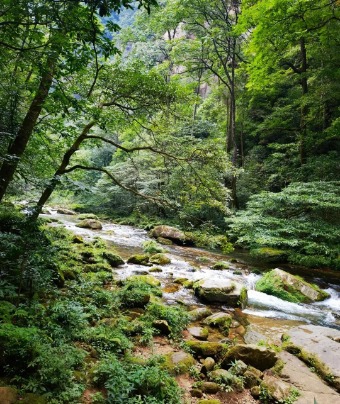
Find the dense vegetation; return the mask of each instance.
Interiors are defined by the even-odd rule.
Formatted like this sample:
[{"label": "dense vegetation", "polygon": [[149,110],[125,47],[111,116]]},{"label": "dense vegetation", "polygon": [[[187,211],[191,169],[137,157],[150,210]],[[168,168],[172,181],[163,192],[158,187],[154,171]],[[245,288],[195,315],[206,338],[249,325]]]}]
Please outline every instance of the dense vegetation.
[{"label": "dense vegetation", "polygon": [[[129,358],[134,342],[149,344],[156,331],[152,325],[155,319],[164,318],[171,326],[171,338],[175,339],[187,322],[186,315],[178,309],[164,307],[158,302],[159,287],[144,281],[130,281],[118,286],[113,279],[106,246],[99,241],[86,245],[62,230],[45,226],[38,218],[46,202],[143,226],[163,223],[172,224],[191,232],[196,244],[231,252],[232,246],[250,249],[256,258],[308,266],[339,269],[339,181],[340,83],[340,8],[338,0],[163,0],[143,0],[29,1],[3,0],[0,6],[0,287],[0,377],[27,392],[42,394],[52,403],[76,403],[87,385],[97,390],[92,402],[105,402],[101,392],[106,388],[109,402],[150,403],[177,403],[180,392],[157,356],[142,365]],[[143,305],[146,312],[136,320],[128,312],[136,305]],[[23,216],[12,205],[24,201],[27,215]]]}]

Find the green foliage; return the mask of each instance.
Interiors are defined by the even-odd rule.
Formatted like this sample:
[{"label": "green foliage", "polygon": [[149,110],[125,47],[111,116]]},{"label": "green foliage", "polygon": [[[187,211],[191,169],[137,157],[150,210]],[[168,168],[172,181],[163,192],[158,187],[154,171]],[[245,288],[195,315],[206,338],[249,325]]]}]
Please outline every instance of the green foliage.
[{"label": "green foliage", "polygon": [[286,251],[289,262],[309,266],[328,266],[335,269],[339,268],[338,251],[339,233],[337,225],[340,221],[339,212],[339,188],[337,182],[314,182],[310,183],[294,183],[285,188],[282,192],[276,193],[267,192],[253,196],[247,206],[247,210],[239,213],[232,219],[228,220],[230,228],[230,235],[242,246],[253,249],[267,247]]},{"label": "green foliage", "polygon": [[161,367],[161,363],[158,358],[152,358],[142,365],[119,361],[116,357],[112,355],[101,361],[94,371],[94,375],[93,380],[95,384],[102,387],[105,386],[108,393],[107,403],[156,404],[179,404],[181,401],[181,393],[174,379]]},{"label": "green foliage", "polygon": [[162,253],[166,252],[166,250],[160,246],[157,242],[153,240],[151,240],[143,242],[142,247],[143,245],[143,252],[151,254]]},{"label": "green foliage", "polygon": [[148,280],[141,277],[132,277],[124,282],[124,286],[119,290],[118,294],[121,304],[125,307],[144,307],[150,300],[151,296],[157,296],[161,297],[162,293],[160,287],[152,283],[148,282]]}]

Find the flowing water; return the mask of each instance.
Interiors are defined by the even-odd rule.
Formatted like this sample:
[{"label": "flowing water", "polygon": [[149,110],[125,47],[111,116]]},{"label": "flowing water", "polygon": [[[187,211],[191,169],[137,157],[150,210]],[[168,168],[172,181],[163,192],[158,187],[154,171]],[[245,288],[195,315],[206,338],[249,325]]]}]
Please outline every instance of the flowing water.
[{"label": "flowing water", "polygon": [[[245,256],[235,262],[228,256],[196,248],[175,246],[164,246],[172,263],[162,267],[162,272],[152,274],[160,279],[165,290],[164,297],[168,304],[181,303],[189,306],[202,305],[196,298],[191,290],[185,288],[181,288],[173,293],[169,292],[167,286],[172,285],[175,278],[186,278],[194,281],[207,278],[216,280],[229,278],[245,285],[248,289],[249,304],[243,313],[247,315],[250,322],[256,324],[265,335],[267,329],[271,328],[272,332],[281,332],[292,326],[303,323],[318,324],[340,329],[340,283],[327,284],[327,278],[322,278],[319,273],[314,279],[308,271],[308,281],[312,281],[322,286],[327,286],[326,291],[331,295],[326,301],[309,304],[300,304],[288,302],[272,296],[254,290],[255,283],[262,276],[251,272],[254,268],[260,266],[244,262]],[[126,260],[129,256],[143,252],[142,243],[150,239],[146,231],[129,226],[107,223],[103,223],[103,230],[95,231],[76,227],[77,220],[75,216],[63,215],[52,212],[53,217],[61,224],[74,233],[80,235],[86,239],[91,239],[98,237],[113,244],[117,252]],[[131,264],[126,264],[116,269],[116,276],[121,279],[134,274],[146,274],[150,268]],[[217,261],[229,262],[230,270],[217,271],[210,268]],[[229,309],[223,306],[222,309]]]}]

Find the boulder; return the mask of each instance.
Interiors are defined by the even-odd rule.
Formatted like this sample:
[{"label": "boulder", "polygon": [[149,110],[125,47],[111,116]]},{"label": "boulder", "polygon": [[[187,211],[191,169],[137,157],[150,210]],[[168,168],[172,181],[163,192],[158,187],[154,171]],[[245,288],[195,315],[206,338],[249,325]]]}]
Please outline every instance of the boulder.
[{"label": "boulder", "polygon": [[263,373],[259,370],[251,366],[248,366],[247,370],[243,374],[246,388],[251,388],[260,384],[261,383],[261,379],[263,375]]},{"label": "boulder", "polygon": [[57,211],[58,214],[71,215],[77,215],[75,214],[77,213],[72,210],[64,208],[58,208]]},{"label": "boulder", "polygon": [[221,401],[218,399],[201,399],[203,400],[199,400],[197,404],[221,404]]},{"label": "boulder", "polygon": [[213,327],[217,327],[223,330],[228,330],[230,326],[232,321],[232,317],[231,314],[223,312],[217,312],[204,319],[203,323]]},{"label": "boulder", "polygon": [[190,393],[191,397],[201,398],[203,396],[203,392],[199,389],[198,388],[194,388],[190,390]]},{"label": "boulder", "polygon": [[199,340],[207,340],[209,335],[209,332],[207,328],[197,327],[192,327],[188,328],[189,333],[195,338]]},{"label": "boulder", "polygon": [[214,279],[206,279],[195,282],[193,286],[196,296],[203,301],[211,303],[223,303],[231,307],[240,307],[244,308],[247,303],[247,291],[242,284],[232,281],[229,279],[218,280]]},{"label": "boulder", "polygon": [[261,390],[265,390],[270,397],[274,402],[282,402],[290,396],[292,386],[284,381],[275,376],[271,374],[265,374],[263,380],[261,384]]},{"label": "boulder", "polygon": [[196,364],[196,362],[192,355],[188,353],[183,351],[178,351],[180,352],[173,352],[166,355],[165,356],[165,366],[168,371],[172,374],[182,374],[188,372],[190,368]]},{"label": "boulder", "polygon": [[153,228],[150,233],[152,237],[153,237],[157,239],[159,238],[168,239],[177,244],[181,245],[185,244],[188,245],[192,245],[193,243],[191,239],[182,231],[174,227],[164,225],[160,225]]},{"label": "boulder", "polygon": [[117,267],[121,265],[124,265],[125,262],[124,261],[119,255],[111,253],[112,252],[105,252],[104,251],[103,256],[108,262],[111,266],[112,267]]},{"label": "boulder", "polygon": [[161,283],[158,279],[151,275],[135,275],[128,277],[123,283],[125,284],[132,281],[134,282],[138,282],[145,283],[151,286],[157,287],[161,285]]},{"label": "boulder", "polygon": [[185,344],[196,356],[205,357],[205,358],[209,356],[215,358],[222,355],[228,348],[229,347],[225,344],[224,344],[217,342],[199,341],[189,340],[191,341],[186,341]]},{"label": "boulder", "polygon": [[264,275],[256,284],[256,290],[278,297],[284,300],[295,302],[304,302],[306,303],[324,300],[329,297],[329,294],[318,287],[307,282],[298,277],[277,268]]},{"label": "boulder", "polygon": [[88,228],[94,230],[101,230],[102,228],[102,224],[98,220],[92,219],[85,219],[83,220],[77,224],[76,225],[77,227],[84,228]]},{"label": "boulder", "polygon": [[216,394],[221,389],[219,385],[217,383],[213,382],[203,382],[200,388],[202,388],[201,389],[203,393],[212,394]]},{"label": "boulder", "polygon": [[206,307],[202,307],[189,311],[188,315],[189,314],[190,316],[192,321],[198,321],[203,319],[207,317],[212,314],[212,311],[208,308]]},{"label": "boulder", "polygon": [[213,380],[220,383],[227,382],[232,379],[233,379],[233,375],[228,371],[224,369],[218,369],[211,371],[209,374],[209,379]]},{"label": "boulder", "polygon": [[17,403],[18,395],[17,391],[15,388],[9,387],[0,387],[0,403],[3,404],[12,404]]},{"label": "boulder", "polygon": [[205,374],[205,376],[208,372],[212,371],[216,363],[214,359],[210,357],[208,357],[204,359],[202,363],[201,373]]},{"label": "boulder", "polygon": [[157,253],[157,254],[152,255],[149,259],[150,262],[154,264],[161,265],[165,265],[171,263],[170,257],[169,259],[166,255],[165,255],[161,253]]},{"label": "boulder", "polygon": [[153,265],[149,262],[149,256],[146,254],[135,254],[137,255],[130,256],[127,261],[127,263],[129,263],[139,265],[149,266]]},{"label": "boulder", "polygon": [[152,324],[155,329],[159,330],[161,334],[165,335],[169,335],[171,332],[170,326],[166,320],[154,320]]},{"label": "boulder", "polygon": [[245,364],[250,365],[262,371],[270,368],[274,366],[278,359],[275,352],[265,347],[250,344],[246,345],[239,344],[230,348],[226,355],[223,359],[221,365],[222,368],[229,368],[232,362],[236,360],[242,360]]},{"label": "boulder", "polygon": [[216,270],[224,270],[229,269],[229,264],[225,262],[221,261],[217,262],[211,267],[211,269]]}]

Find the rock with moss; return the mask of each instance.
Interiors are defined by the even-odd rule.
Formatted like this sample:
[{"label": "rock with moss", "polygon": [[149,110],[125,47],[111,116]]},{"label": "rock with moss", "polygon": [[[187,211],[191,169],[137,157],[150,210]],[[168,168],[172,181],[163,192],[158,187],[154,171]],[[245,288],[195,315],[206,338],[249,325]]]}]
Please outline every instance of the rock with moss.
[{"label": "rock with moss", "polygon": [[98,263],[88,264],[84,265],[83,270],[85,272],[106,272],[111,273],[112,271],[112,270],[111,266],[104,262],[102,263]]},{"label": "rock with moss", "polygon": [[189,313],[188,313],[192,321],[199,321],[211,315],[212,313],[212,312],[209,308],[205,307],[202,307],[189,311]]},{"label": "rock with moss", "polygon": [[12,404],[17,403],[18,397],[18,392],[15,388],[9,387],[0,387],[0,403],[5,404]]},{"label": "rock with moss", "polygon": [[231,314],[223,312],[217,312],[204,319],[203,323],[208,325],[212,327],[217,327],[224,331],[224,330],[228,330],[232,322],[232,318]]},{"label": "rock with moss", "polygon": [[166,255],[161,253],[159,253],[152,255],[149,259],[149,261],[153,264],[161,265],[165,265],[171,263],[171,260]]},{"label": "rock with moss", "polygon": [[110,252],[105,252],[104,251],[103,256],[108,262],[111,266],[112,267],[117,267],[125,264],[124,260],[118,255]]},{"label": "rock with moss", "polygon": [[207,373],[213,370],[215,366],[216,362],[215,361],[212,357],[208,357],[204,359],[202,363],[201,372],[202,374],[207,375]]},{"label": "rock with moss", "polygon": [[202,399],[197,402],[197,404],[222,404],[220,400],[218,399]]},{"label": "rock with moss", "polygon": [[216,270],[225,270],[230,268],[229,263],[223,261],[219,261],[217,262],[213,265],[212,265],[211,269]]},{"label": "rock with moss", "polygon": [[171,332],[171,329],[167,321],[163,319],[159,320],[154,320],[152,324],[152,326],[160,332],[160,334],[168,336]]},{"label": "rock with moss", "polygon": [[273,375],[269,373],[265,373],[263,380],[261,384],[261,390],[266,392],[267,397],[271,399],[274,402],[286,402],[290,395],[291,394],[292,386],[284,381]]},{"label": "rock with moss", "polygon": [[158,243],[162,244],[163,245],[173,245],[173,242],[169,239],[161,237],[158,237],[157,239]]},{"label": "rock with moss", "polygon": [[58,214],[71,215],[76,215],[76,212],[72,211],[74,210],[63,208],[57,208],[57,212]]},{"label": "rock with moss", "polygon": [[185,344],[196,356],[205,358],[208,357],[213,357],[214,359],[219,357],[225,353],[228,349],[228,345],[221,343],[217,342],[199,341],[190,340],[185,342]]},{"label": "rock with moss", "polygon": [[193,244],[193,240],[189,237],[182,231],[174,227],[164,225],[160,225],[153,228],[150,233],[152,237],[156,238],[156,239],[160,238],[167,239],[177,244],[182,245],[191,245]]},{"label": "rock with moss", "polygon": [[244,345],[238,344],[229,349],[227,353],[223,359],[221,363],[221,367],[227,369],[231,366],[229,365],[236,360],[242,360],[246,364],[254,367],[262,371],[268,369],[272,368],[276,363],[278,359],[276,353],[272,350],[265,347],[251,344]]},{"label": "rock with moss", "polygon": [[263,261],[273,263],[283,263],[287,261],[287,259],[288,255],[286,251],[279,249],[268,247],[262,247],[260,248],[252,249],[250,252],[251,255]]},{"label": "rock with moss", "polygon": [[81,213],[83,214],[79,214],[77,217],[78,220],[90,219],[99,220],[98,216],[92,213]]},{"label": "rock with moss", "polygon": [[323,300],[329,297],[329,294],[315,285],[311,284],[296,276],[290,274],[280,269],[277,268],[269,272],[268,272],[257,282],[255,286],[258,291],[281,298],[281,299],[293,302],[302,302],[306,303]]},{"label": "rock with moss", "polygon": [[74,235],[72,238],[72,242],[75,244],[83,244],[84,242],[83,237],[79,235]]},{"label": "rock with moss", "polygon": [[151,286],[155,287],[159,287],[161,284],[161,283],[158,279],[151,275],[135,275],[128,277],[124,282],[124,284],[131,283],[131,282],[138,283],[145,283]]},{"label": "rock with moss", "polygon": [[179,284],[183,286],[188,289],[192,289],[194,282],[186,278],[176,278],[174,281],[174,283]]},{"label": "rock with moss", "polygon": [[209,381],[204,381],[200,387],[203,393],[210,394],[214,394],[218,393],[221,389],[221,388],[218,383],[213,382]]},{"label": "rock with moss", "polygon": [[86,228],[94,230],[100,230],[102,229],[102,225],[100,221],[93,219],[85,219],[83,220],[77,224],[75,225],[78,227],[82,228]]},{"label": "rock with moss", "polygon": [[248,366],[247,370],[243,374],[246,388],[251,388],[260,384],[263,376],[263,373],[259,370],[251,366]]},{"label": "rock with moss", "polygon": [[164,364],[169,373],[174,374],[172,375],[187,373],[191,367],[195,365],[197,363],[192,355],[188,353],[183,351],[178,351],[180,352],[173,352],[166,355],[165,356],[165,362]]},{"label": "rock with moss", "polygon": [[160,268],[158,267],[157,267],[152,267],[154,268],[150,268],[149,273],[160,273],[164,271]]},{"label": "rock with moss", "polygon": [[195,282],[193,286],[194,291],[196,296],[205,302],[214,303],[223,303],[231,307],[239,307],[243,308],[246,307],[247,301],[247,291],[242,284],[232,281],[229,279],[218,280],[214,279],[206,279]]},{"label": "rock with moss", "polygon": [[208,328],[204,327],[192,327],[188,328],[189,333],[195,338],[203,341],[207,340],[209,335],[209,331]]},{"label": "rock with moss", "polygon": [[149,255],[147,254],[135,254],[137,255],[133,255],[128,258],[127,263],[139,265],[149,266],[153,265],[149,262]]}]

